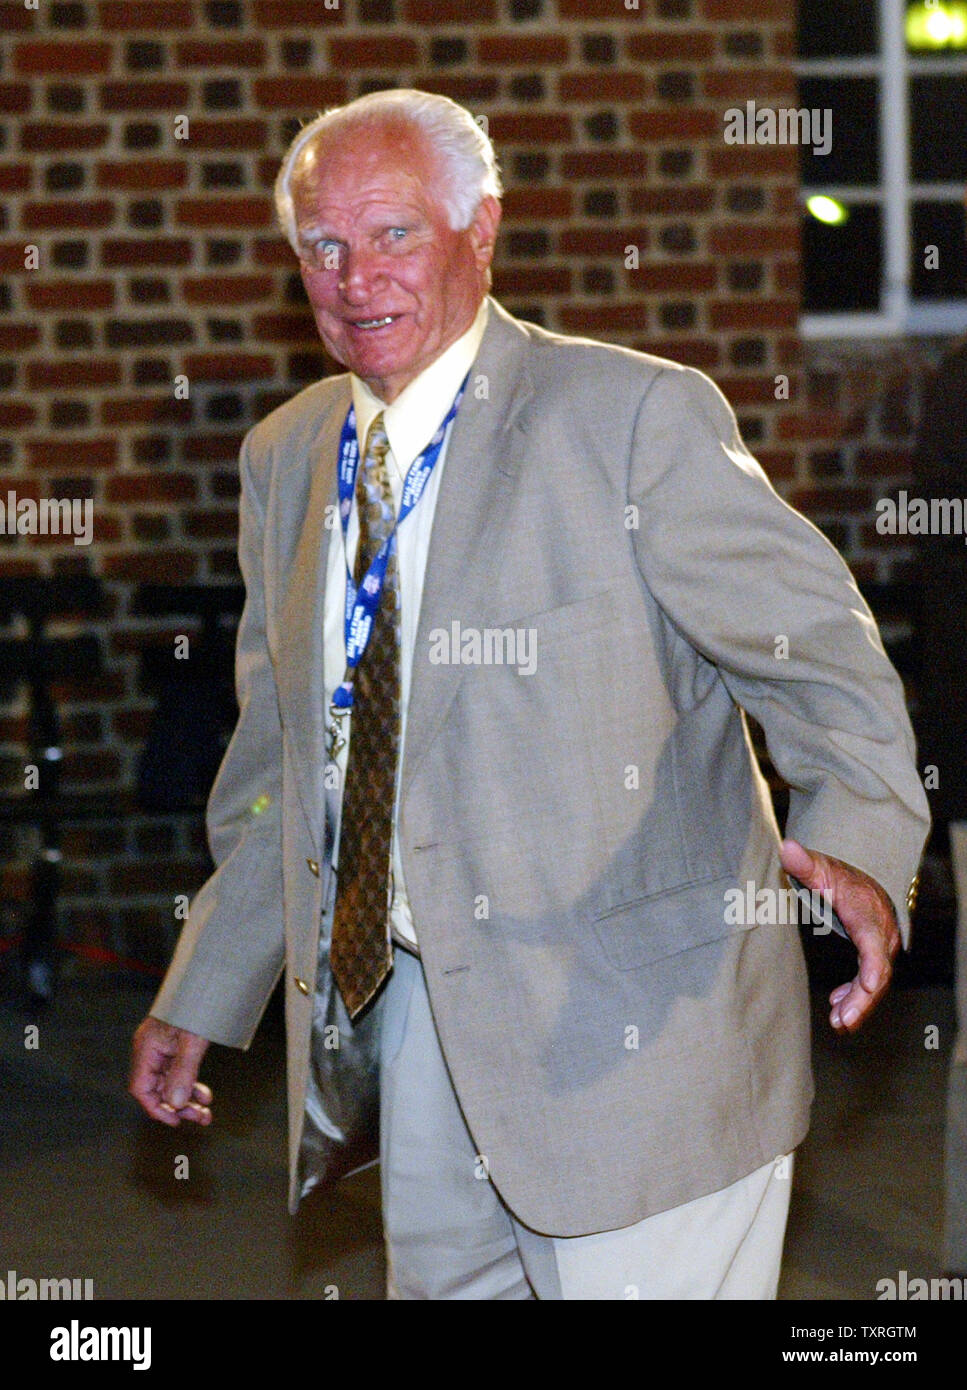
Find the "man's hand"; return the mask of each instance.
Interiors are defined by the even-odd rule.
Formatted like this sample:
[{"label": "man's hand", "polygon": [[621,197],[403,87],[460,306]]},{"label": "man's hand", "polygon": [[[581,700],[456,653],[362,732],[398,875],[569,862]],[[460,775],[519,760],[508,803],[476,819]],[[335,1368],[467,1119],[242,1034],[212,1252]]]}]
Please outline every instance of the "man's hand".
[{"label": "man's hand", "polygon": [[837,987],[830,995],[830,1023],[837,1032],[855,1032],[871,1014],[887,990],[901,941],[893,907],[888,896],[878,883],[863,872],[833,857],[806,849],[794,841],[784,840],[779,855],[783,869],[807,889],[826,895],[858,952],[860,966],[854,979]]},{"label": "man's hand", "polygon": [[197,1081],[198,1068],[210,1042],[206,1039],[148,1016],[137,1029],[133,1040],[131,1069],[128,1089],[149,1116],[170,1126],[178,1126],[183,1119],[203,1125],[211,1124],[212,1091]]}]

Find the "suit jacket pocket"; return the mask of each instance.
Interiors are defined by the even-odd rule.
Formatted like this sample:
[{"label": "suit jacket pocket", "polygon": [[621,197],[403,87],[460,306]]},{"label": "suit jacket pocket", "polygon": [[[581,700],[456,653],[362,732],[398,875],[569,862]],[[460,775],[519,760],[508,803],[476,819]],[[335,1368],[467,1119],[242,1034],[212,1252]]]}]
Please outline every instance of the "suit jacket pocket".
[{"label": "suit jacket pocket", "polygon": [[633,969],[744,932],[755,925],[754,921],[738,925],[726,920],[726,890],[735,887],[736,881],[732,874],[693,881],[673,889],[635,899],[597,916],[594,921],[594,929],[605,956],[617,969]]}]

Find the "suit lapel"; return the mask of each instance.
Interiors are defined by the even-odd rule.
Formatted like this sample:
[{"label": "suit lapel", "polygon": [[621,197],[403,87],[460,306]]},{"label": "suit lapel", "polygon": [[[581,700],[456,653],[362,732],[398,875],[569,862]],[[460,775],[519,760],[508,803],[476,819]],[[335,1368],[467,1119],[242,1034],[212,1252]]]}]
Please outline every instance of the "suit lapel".
[{"label": "suit lapel", "polygon": [[525,426],[524,406],[533,394],[526,362],[528,339],[516,322],[491,299],[488,325],[453,429],[439,491],[426,564],[422,602],[413,659],[401,785],[403,795],[452,702],[464,670],[460,664],[429,665],[430,633],[458,619],[465,625],[486,626],[493,575],[499,568],[507,534],[506,522],[522,451],[520,432]]},{"label": "suit lapel", "polygon": [[319,857],[322,853],[325,819],[324,780],[326,711],[324,705],[324,620],[327,570],[330,544],[339,535],[337,512],[330,510],[331,526],[326,526],[327,508],[337,506],[337,462],[340,434],[352,395],[347,376],[341,393],[304,457],[281,471],[278,488],[279,536],[297,537],[291,557],[283,557],[288,569],[280,575],[282,596],[279,613],[278,688],[284,721],[293,745],[299,795]]}]

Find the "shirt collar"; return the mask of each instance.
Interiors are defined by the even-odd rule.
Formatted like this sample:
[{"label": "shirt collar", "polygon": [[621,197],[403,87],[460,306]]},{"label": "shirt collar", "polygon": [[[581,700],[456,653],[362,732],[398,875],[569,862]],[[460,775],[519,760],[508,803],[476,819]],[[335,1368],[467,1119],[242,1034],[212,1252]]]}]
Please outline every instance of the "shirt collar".
[{"label": "shirt collar", "polygon": [[359,377],[351,373],[351,384],[358,442],[362,454],[371,423],[379,412],[383,411],[386,430],[393,456],[399,469],[403,474],[428,443],[447,413],[460,385],[476,357],[488,320],[488,301],[485,296],[470,328],[406,386],[397,398],[389,405],[380,400]]}]

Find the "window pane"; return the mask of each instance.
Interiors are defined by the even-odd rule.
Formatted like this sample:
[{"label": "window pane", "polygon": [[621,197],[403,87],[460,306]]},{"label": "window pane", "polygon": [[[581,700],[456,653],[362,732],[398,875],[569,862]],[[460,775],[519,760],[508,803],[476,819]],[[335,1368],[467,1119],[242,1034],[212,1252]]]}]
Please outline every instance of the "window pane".
[{"label": "window pane", "polygon": [[878,82],[872,78],[800,78],[798,86],[800,108],[830,112],[832,140],[829,152],[824,155],[815,152],[815,145],[800,145],[800,170],[803,184],[813,188],[833,184],[856,186],[876,185],[879,178],[879,161],[877,99]]},{"label": "window pane", "polygon": [[881,211],[878,206],[863,205],[850,207],[847,219],[839,225],[827,225],[806,213],[802,223],[803,274],[803,310],[808,313],[826,313],[879,310],[882,273],[882,244]]},{"label": "window pane", "polygon": [[918,201],[913,203],[911,211],[911,241],[912,291],[914,298],[925,300],[967,299],[967,230],[963,203]]},{"label": "window pane", "polygon": [[910,0],[906,5],[904,26],[907,50],[912,56],[955,59],[964,55],[967,50],[967,4],[962,0]]},{"label": "window pane", "polygon": [[962,182],[967,168],[967,76],[923,76],[912,78],[910,85],[910,118],[913,174],[914,181]]},{"label": "window pane", "polygon": [[857,56],[874,54],[877,44],[877,6],[874,0],[800,0],[798,30],[798,56],[805,58],[839,56]]}]

